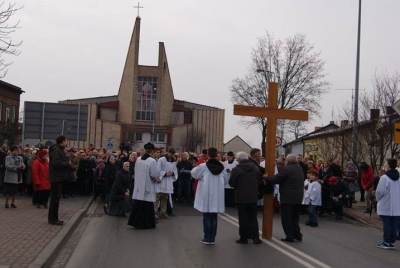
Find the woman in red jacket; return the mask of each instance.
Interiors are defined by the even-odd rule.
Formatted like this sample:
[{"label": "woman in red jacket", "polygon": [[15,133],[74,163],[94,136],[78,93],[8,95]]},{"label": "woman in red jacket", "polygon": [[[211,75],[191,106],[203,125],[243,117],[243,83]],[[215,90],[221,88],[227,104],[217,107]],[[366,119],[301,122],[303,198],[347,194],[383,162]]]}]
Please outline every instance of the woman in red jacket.
[{"label": "woman in red jacket", "polygon": [[360,165],[361,175],[361,185],[362,189],[366,192],[367,196],[366,197],[367,207],[365,212],[370,214],[372,209],[373,193],[375,181],[375,178],[373,170],[371,166],[364,162],[363,161]]},{"label": "woman in red jacket", "polygon": [[42,206],[45,208],[47,208],[48,201],[51,187],[49,175],[49,167],[47,155],[47,151],[41,148],[37,154],[37,159],[33,161],[32,166],[32,175],[33,189],[37,197],[37,208],[40,208]]}]

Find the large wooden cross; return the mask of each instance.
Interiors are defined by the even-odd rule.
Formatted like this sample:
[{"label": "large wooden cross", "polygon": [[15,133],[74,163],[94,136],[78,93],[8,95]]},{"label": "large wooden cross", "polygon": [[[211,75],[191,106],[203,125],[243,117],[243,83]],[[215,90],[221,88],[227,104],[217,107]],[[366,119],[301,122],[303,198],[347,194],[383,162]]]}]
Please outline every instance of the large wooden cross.
[{"label": "large wooden cross", "polygon": [[[234,105],[234,115],[258,117],[266,118],[267,122],[265,154],[266,172],[266,176],[273,176],[275,172],[275,168],[276,156],[275,158],[277,122],[278,119],[295,120],[308,121],[308,112],[297,110],[287,110],[278,108],[278,84],[270,81],[269,85],[266,103],[267,107],[262,107],[238,105]],[[263,220],[262,237],[266,239],[272,239],[273,215],[273,193],[267,193],[264,197],[264,205]]]}]

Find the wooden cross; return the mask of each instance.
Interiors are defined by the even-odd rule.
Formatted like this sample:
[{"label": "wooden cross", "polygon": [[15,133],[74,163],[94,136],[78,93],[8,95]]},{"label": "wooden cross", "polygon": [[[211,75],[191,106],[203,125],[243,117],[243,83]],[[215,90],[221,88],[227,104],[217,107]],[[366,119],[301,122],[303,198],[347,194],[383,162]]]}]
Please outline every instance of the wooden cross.
[{"label": "wooden cross", "polygon": [[145,7],[141,6],[140,7],[140,2],[138,2],[137,6],[134,6],[134,8],[136,8],[138,13],[137,14],[138,18],[140,14],[140,9]]},{"label": "wooden cross", "polygon": [[[266,103],[267,107],[262,107],[238,105],[234,105],[234,115],[259,117],[266,118],[267,122],[265,155],[266,171],[265,175],[270,176],[275,175],[275,161],[276,163],[275,155],[276,141],[277,121],[278,119],[297,120],[308,121],[308,112],[297,110],[287,110],[278,108],[278,84],[274,82],[270,82],[269,85]],[[269,193],[264,196],[263,224],[262,233],[262,237],[266,239],[272,239],[273,215],[273,193]]]}]

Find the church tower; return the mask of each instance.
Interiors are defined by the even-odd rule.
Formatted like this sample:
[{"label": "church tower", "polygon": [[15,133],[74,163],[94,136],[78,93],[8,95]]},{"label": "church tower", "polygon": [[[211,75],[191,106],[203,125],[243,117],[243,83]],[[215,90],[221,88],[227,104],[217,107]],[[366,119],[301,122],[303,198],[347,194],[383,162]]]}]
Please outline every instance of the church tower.
[{"label": "church tower", "polygon": [[119,106],[118,120],[124,125],[125,130],[123,134],[125,139],[143,143],[150,142],[166,142],[170,133],[171,120],[174,101],[173,91],[165,48],[164,43],[159,42],[159,57],[157,66],[139,65],[140,28],[141,18],[137,17],[135,23],[120,84],[119,92],[118,96]]}]

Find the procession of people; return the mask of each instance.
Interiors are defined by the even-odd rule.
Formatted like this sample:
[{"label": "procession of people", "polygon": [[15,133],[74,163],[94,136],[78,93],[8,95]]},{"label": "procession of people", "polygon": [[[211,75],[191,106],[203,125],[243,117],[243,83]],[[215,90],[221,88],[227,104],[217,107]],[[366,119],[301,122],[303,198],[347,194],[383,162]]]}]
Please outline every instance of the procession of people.
[{"label": "procession of people", "polygon": [[351,207],[356,201],[355,191],[363,189],[366,193],[367,203],[366,212],[371,213],[374,208],[382,219],[384,230],[383,240],[378,242],[377,247],[391,250],[400,236],[400,185],[397,161],[391,158],[376,177],[370,165],[362,162],[359,170],[349,161],[343,170],[337,160],[326,163],[298,155],[281,156],[276,161],[276,174],[272,176],[265,176],[265,162],[259,149],[253,149],[249,154],[245,152],[228,152],[225,156],[215,148],[204,149],[200,155],[186,152],[178,153],[171,147],[166,152],[157,148],[151,143],[145,144],[143,150],[135,152],[124,152],[116,153],[92,148],[77,150],[67,147],[67,139],[61,135],[50,148],[42,147],[28,155],[28,148],[11,147],[7,150],[3,145],[1,152],[4,159],[2,166],[2,183],[6,209],[16,209],[18,192],[32,193],[32,204],[38,208],[48,208],[48,223],[52,225],[64,225],[59,216],[60,199],[80,194],[92,194],[104,203],[104,212],[110,216],[127,217],[128,225],[138,230],[156,228],[157,224],[174,216],[176,204],[192,204],[195,210],[202,214],[203,236],[199,241],[206,245],[215,245],[217,240],[218,214],[225,213],[225,208],[235,206],[238,212],[239,230],[237,244],[248,244],[249,240],[256,244],[262,243],[259,231],[258,214],[260,201],[266,193],[273,194],[275,207],[280,213],[282,225],[285,235],[281,240],[288,243],[303,242],[303,236],[300,227],[301,214],[306,211],[307,215],[306,225],[314,228],[320,226],[318,218],[333,214],[337,220],[342,220],[344,207]]}]

